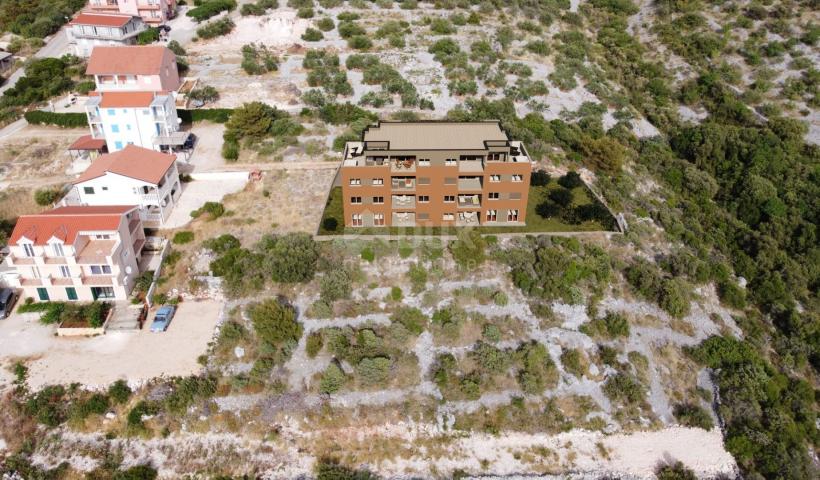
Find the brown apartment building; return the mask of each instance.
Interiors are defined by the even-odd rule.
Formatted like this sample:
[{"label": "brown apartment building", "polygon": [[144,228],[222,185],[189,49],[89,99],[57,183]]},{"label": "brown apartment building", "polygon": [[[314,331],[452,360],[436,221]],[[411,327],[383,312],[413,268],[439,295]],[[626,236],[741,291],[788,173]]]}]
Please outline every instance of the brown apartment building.
[{"label": "brown apartment building", "polygon": [[498,121],[472,122],[427,121],[423,122],[381,122],[365,130],[361,140],[346,143],[339,179],[342,187],[345,223],[348,227],[363,227],[487,226],[524,225],[532,165],[528,154],[520,141],[511,140]]}]

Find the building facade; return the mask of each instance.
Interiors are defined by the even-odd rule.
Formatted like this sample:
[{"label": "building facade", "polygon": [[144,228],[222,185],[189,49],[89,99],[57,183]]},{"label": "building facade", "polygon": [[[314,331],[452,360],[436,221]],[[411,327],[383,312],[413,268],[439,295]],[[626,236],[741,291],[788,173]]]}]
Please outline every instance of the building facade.
[{"label": "building facade", "polygon": [[97,92],[131,91],[172,92],[177,90],[181,84],[178,72],[175,54],[165,46],[101,46],[94,49],[90,57],[86,70],[86,74],[94,77]]},{"label": "building facade", "polygon": [[152,24],[161,24],[174,17],[176,13],[176,0],[89,0],[87,9],[93,12],[120,13],[139,16],[146,22]]},{"label": "building facade", "polygon": [[85,106],[89,126],[92,138],[105,140],[109,152],[117,152],[130,145],[156,150],[167,148],[179,136],[183,141],[187,134],[179,131],[179,121],[173,95],[165,93],[147,92],[92,92]]},{"label": "building facade", "polygon": [[20,216],[8,242],[10,252],[3,262],[14,272],[5,276],[10,287],[22,289],[24,296],[40,301],[90,301],[99,299],[114,300],[127,300],[139,274],[139,260],[146,241],[137,206],[69,206],[61,207],[36,215]]},{"label": "building facade", "polygon": [[530,159],[522,143],[510,139],[498,122],[432,122],[382,122],[365,130],[361,141],[347,143],[338,178],[342,188],[345,227],[408,227],[524,225],[532,167]]},{"label": "building facade", "polygon": [[73,190],[66,197],[66,203],[72,204],[98,206],[107,205],[138,205],[141,220],[146,228],[153,228],[162,226],[178,201],[182,191],[176,161],[176,156],[134,146],[129,146],[115,153],[100,155],[80,177],[74,181]]},{"label": "building facade", "polygon": [[137,36],[148,28],[145,22],[138,16],[120,14],[94,13],[82,12],[73,19],[66,30],[70,41],[74,44],[75,54],[80,57],[90,57],[93,48],[100,46],[124,46],[136,44]]}]

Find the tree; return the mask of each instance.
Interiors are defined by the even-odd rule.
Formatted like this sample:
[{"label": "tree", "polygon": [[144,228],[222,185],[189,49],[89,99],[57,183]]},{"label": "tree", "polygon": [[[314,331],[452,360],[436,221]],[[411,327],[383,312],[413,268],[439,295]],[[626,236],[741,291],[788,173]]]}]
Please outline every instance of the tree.
[{"label": "tree", "polygon": [[336,362],[331,362],[322,374],[319,387],[319,391],[322,393],[329,394],[337,392],[342,387],[345,382],[346,378],[345,374]]},{"label": "tree", "polygon": [[583,185],[583,181],[578,173],[574,171],[570,171],[558,179],[558,183],[565,188],[570,190],[579,186]]},{"label": "tree", "polygon": [[246,103],[234,110],[226,125],[225,139],[237,141],[244,139],[252,141],[259,141],[271,135],[274,121],[288,117],[287,113],[277,109],[262,102],[254,101],[256,102]]},{"label": "tree", "polygon": [[49,188],[45,189],[40,189],[36,190],[34,195],[36,203],[41,206],[48,206],[52,205],[59,199],[61,194],[61,190],[56,188]]},{"label": "tree", "polygon": [[203,103],[210,103],[214,102],[219,99],[219,94],[217,90],[213,87],[208,85],[204,85],[191,91],[188,95],[188,99],[195,101],[199,101]]},{"label": "tree", "polygon": [[248,309],[248,313],[257,334],[263,342],[273,346],[280,346],[286,342],[296,342],[302,336],[302,325],[296,321],[296,313],[293,307],[284,303],[277,299],[272,299],[251,305]]},{"label": "tree", "polygon": [[561,188],[550,191],[549,198],[556,204],[561,207],[565,208],[569,206],[573,200],[573,196],[571,191],[565,188]]},{"label": "tree", "polygon": [[318,247],[316,243],[310,235],[305,233],[290,233],[283,236],[269,235],[265,236],[260,243],[258,249],[265,257],[265,268],[269,273],[274,281],[288,283],[306,282],[312,279],[315,273],[319,256]]}]

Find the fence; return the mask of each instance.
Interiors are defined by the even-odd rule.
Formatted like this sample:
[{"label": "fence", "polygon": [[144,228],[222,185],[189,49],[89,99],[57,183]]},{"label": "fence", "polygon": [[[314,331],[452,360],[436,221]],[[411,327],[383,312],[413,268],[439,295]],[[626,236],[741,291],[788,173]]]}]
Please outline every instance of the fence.
[{"label": "fence", "polygon": [[[146,294],[145,301],[148,308],[153,307],[153,302],[152,298],[157,288],[157,282],[161,274],[162,266],[165,258],[170,250],[170,242],[164,239],[160,239],[162,245],[159,256],[159,264],[154,272],[152,282]],[[147,239],[147,243],[156,242],[158,237],[149,237]],[[149,238],[152,240],[148,241]]]}]

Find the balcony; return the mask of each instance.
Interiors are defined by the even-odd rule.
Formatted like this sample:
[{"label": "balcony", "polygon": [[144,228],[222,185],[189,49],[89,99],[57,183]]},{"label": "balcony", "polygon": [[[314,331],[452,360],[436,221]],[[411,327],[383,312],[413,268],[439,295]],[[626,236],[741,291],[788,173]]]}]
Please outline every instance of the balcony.
[{"label": "balcony", "polygon": [[483,187],[481,177],[459,177],[458,182],[458,189],[461,191],[482,191]]},{"label": "balcony", "polygon": [[44,286],[44,282],[43,279],[39,278],[21,278],[20,281],[21,286],[26,287],[33,286],[35,287]]},{"label": "balcony", "polygon": [[414,209],[416,206],[416,200],[414,195],[392,195],[392,209],[402,209],[404,210],[409,209]]},{"label": "balcony", "polygon": [[132,246],[134,251],[136,255],[139,255],[143,248],[146,242],[145,238],[137,238],[134,242]]},{"label": "balcony", "polygon": [[44,263],[50,265],[64,265],[68,264],[68,257],[62,256],[48,256],[44,258]]},{"label": "balcony", "polygon": [[141,222],[139,216],[140,215],[135,215],[135,216],[129,223],[129,232],[134,233],[134,232],[139,226]]},{"label": "balcony", "polygon": [[409,212],[394,212],[392,215],[392,221],[391,225],[395,227],[415,227],[415,213]]},{"label": "balcony", "polygon": [[476,209],[481,208],[481,195],[458,195],[458,208],[474,208]]},{"label": "balcony", "polygon": [[478,212],[460,212],[456,222],[456,226],[476,226],[480,225],[479,215]]},{"label": "balcony", "polygon": [[109,275],[83,275],[81,278],[82,284],[86,286],[110,286],[114,284],[113,276]]},{"label": "balcony", "polygon": [[417,164],[416,161],[416,157],[396,157],[390,159],[391,172],[406,173],[415,173]]},{"label": "balcony", "polygon": [[117,243],[117,240],[90,240],[80,252],[77,258],[77,264],[108,264],[110,263],[107,258],[113,251]]},{"label": "balcony", "polygon": [[10,255],[9,258],[13,265],[34,265],[36,261],[35,262],[35,257],[25,257],[14,255]]},{"label": "balcony", "polygon": [[484,164],[483,160],[465,160],[463,159],[458,162],[459,172],[475,173],[484,172]]},{"label": "balcony", "polygon": [[51,277],[51,284],[55,286],[70,286],[75,285],[75,278],[71,277]]},{"label": "balcony", "polygon": [[393,190],[411,190],[415,189],[416,181],[414,177],[396,177],[391,179],[391,186]]}]

